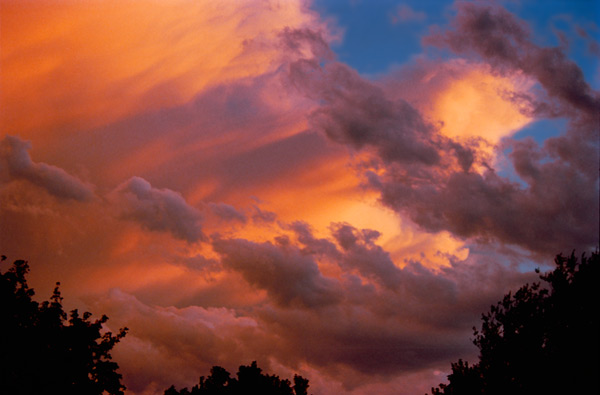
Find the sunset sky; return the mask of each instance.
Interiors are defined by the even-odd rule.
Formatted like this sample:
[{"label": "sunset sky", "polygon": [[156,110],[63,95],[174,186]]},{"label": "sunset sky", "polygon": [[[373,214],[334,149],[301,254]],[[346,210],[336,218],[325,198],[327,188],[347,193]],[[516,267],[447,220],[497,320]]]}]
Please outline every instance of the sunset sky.
[{"label": "sunset sky", "polygon": [[0,252],[12,260],[27,259],[31,267],[30,282],[38,300],[46,300],[59,280],[67,309],[77,308],[109,316],[108,330],[126,326],[131,330],[112,352],[130,394],[160,394],[172,384],[190,387],[215,364],[232,371],[254,360],[265,370],[290,379],[295,372],[309,378],[313,394],[422,394],[446,379],[452,361],[478,358],[470,339],[482,313],[509,291],[537,278],[532,269],[548,270],[555,254],[598,249],[600,66],[600,3],[594,0],[508,0],[504,1],[380,0],[138,0],[40,1],[0,0]]}]

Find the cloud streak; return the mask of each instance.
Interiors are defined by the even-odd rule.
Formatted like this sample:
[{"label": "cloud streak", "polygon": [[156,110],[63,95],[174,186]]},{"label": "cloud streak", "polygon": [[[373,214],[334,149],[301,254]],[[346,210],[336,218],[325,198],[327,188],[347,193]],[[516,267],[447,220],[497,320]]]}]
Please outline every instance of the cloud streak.
[{"label": "cloud streak", "polygon": [[58,167],[44,163],[34,162],[31,158],[28,151],[31,149],[31,143],[24,141],[17,137],[11,136],[6,136],[0,143],[0,181],[7,183],[14,180],[25,180],[45,190],[50,194],[60,199],[69,199],[79,201],[90,201],[94,196],[93,188],[79,179]]},{"label": "cloud streak", "polygon": [[201,222],[202,218],[199,210],[189,205],[179,193],[168,189],[160,189],[152,187],[150,183],[139,177],[133,177],[117,187],[111,194],[110,198],[122,218],[137,222],[146,229],[154,231],[163,231],[170,232],[174,237],[191,242],[197,242],[204,238],[201,228]]}]

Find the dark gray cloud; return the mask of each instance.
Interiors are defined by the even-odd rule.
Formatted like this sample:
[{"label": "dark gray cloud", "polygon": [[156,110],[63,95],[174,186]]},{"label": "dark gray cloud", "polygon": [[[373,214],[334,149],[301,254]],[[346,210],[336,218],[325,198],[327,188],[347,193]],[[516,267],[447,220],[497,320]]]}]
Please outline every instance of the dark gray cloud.
[{"label": "dark gray cloud", "polygon": [[6,136],[0,143],[0,182],[3,183],[13,180],[25,180],[44,189],[50,194],[62,199],[70,199],[80,201],[88,201],[92,199],[94,195],[92,186],[69,174],[61,168],[44,163],[34,162],[31,158],[28,151],[31,149],[31,143],[24,141],[17,137],[13,136]]},{"label": "dark gray cloud", "polygon": [[433,165],[440,162],[439,150],[441,138],[434,133],[434,129],[424,121],[419,112],[402,100],[392,101],[388,99],[380,88],[364,79],[355,71],[344,64],[332,62],[321,65],[317,59],[302,59],[290,64],[289,77],[292,84],[309,97],[317,101],[320,105],[309,117],[312,127],[322,132],[335,141],[349,146],[357,150],[368,147],[374,149],[383,160],[404,163],[421,163],[427,165]]},{"label": "dark gray cloud", "polygon": [[150,183],[139,177],[133,177],[119,186],[110,194],[110,199],[117,208],[123,218],[135,221],[147,229],[155,231],[168,231],[175,237],[190,242],[196,242],[204,238],[201,228],[201,215],[198,209],[188,204],[180,193],[167,189],[159,189],[152,187]]},{"label": "dark gray cloud", "polygon": [[585,250],[593,248],[598,239],[597,231],[598,217],[598,191],[594,181],[570,166],[554,162],[541,164],[533,162],[528,154],[517,149],[513,154],[519,173],[531,182],[526,189],[517,183],[509,181],[490,171],[484,174],[470,173],[455,173],[437,184],[409,185],[390,174],[376,179],[382,193],[382,200],[389,206],[404,213],[415,222],[430,231],[448,230],[461,237],[474,237],[483,241],[496,239],[506,243],[516,244],[531,250],[551,255],[574,248]]},{"label": "dark gray cloud", "polygon": [[524,100],[529,104],[520,108],[533,108],[529,115],[568,118],[568,126],[562,135],[548,139],[541,145],[530,139],[518,140],[505,139],[499,147],[509,153],[508,157],[520,179],[500,176],[487,162],[487,158],[476,154],[476,140],[473,147],[441,136],[435,127],[426,123],[418,111],[396,95],[389,94],[345,65],[313,59],[298,60],[289,66],[291,83],[320,106],[309,117],[312,126],[333,140],[357,150],[370,149],[375,152],[374,171],[368,170],[364,173],[370,186],[380,191],[382,202],[430,232],[446,230],[462,238],[518,245],[532,251],[550,255],[571,249],[588,250],[598,245],[598,127],[599,95],[586,83],[579,67],[565,56],[562,48],[542,48],[531,42],[528,26],[501,7],[484,2],[459,2],[457,16],[450,30],[433,32],[425,42],[447,47],[462,55],[472,55],[490,64],[495,72],[525,74],[538,83],[536,94],[512,94],[511,98],[520,104]]},{"label": "dark gray cloud", "polygon": [[340,264],[357,269],[361,275],[367,278],[373,278],[379,283],[391,289],[397,287],[401,281],[401,271],[396,267],[388,253],[373,242],[380,236],[379,232],[366,229],[362,230],[358,230],[348,224],[343,224],[334,224],[332,228],[332,235],[342,250],[342,259]]},{"label": "dark gray cloud", "polygon": [[220,218],[227,221],[237,221],[243,223],[247,223],[247,218],[245,214],[239,211],[234,207],[228,204],[224,203],[217,203],[211,202],[207,204],[208,209]]},{"label": "dark gray cloud", "polygon": [[[306,224],[294,223],[288,228],[294,231],[293,239],[279,236],[278,243],[257,243],[244,240],[214,240],[213,247],[221,255],[224,266],[239,273],[252,285],[267,292],[268,298],[248,312],[266,332],[278,339],[272,355],[282,363],[295,366],[303,362],[319,367],[320,371],[343,381],[349,388],[359,384],[343,371],[386,377],[430,367],[457,356],[471,354],[475,350],[468,339],[471,328],[476,324],[480,313],[486,309],[508,289],[518,286],[533,275],[516,272],[504,263],[478,257],[437,270],[429,269],[414,261],[401,268],[392,263],[387,253],[375,243],[378,235],[375,231],[355,228],[347,224],[332,224],[330,238],[318,239]],[[324,274],[321,268],[333,265],[341,270],[341,277],[331,277]]]},{"label": "dark gray cloud", "polygon": [[583,73],[576,63],[567,58],[562,47],[541,47],[532,42],[529,28],[526,23],[497,4],[486,2],[471,2],[461,1],[457,3],[457,14],[449,30],[435,32],[425,39],[426,43],[447,47],[459,54],[477,54],[499,70],[512,72],[518,70],[534,78],[547,92],[550,97],[557,99],[567,106],[562,110],[578,117],[585,117],[597,127],[598,111],[600,100],[598,94],[592,90],[585,80]]},{"label": "dark gray cloud", "polygon": [[292,246],[282,248],[269,243],[256,243],[240,239],[218,239],[213,242],[213,249],[221,255],[224,266],[239,272],[250,284],[267,291],[271,298],[278,304],[284,306],[295,305],[312,308],[319,308],[337,302],[341,297],[340,290],[335,281],[322,276],[316,263],[311,257],[303,254],[296,248]]}]

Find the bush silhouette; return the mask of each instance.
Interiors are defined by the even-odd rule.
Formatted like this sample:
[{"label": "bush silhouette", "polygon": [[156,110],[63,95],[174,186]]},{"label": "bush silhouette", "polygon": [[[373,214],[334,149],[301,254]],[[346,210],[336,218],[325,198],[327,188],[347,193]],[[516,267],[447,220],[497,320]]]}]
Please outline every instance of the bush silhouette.
[{"label": "bush silhouette", "polygon": [[237,375],[237,379],[231,377],[230,372],[219,366],[213,366],[208,377],[201,376],[199,384],[193,387],[190,392],[187,388],[177,391],[173,385],[163,393],[166,395],[235,395],[250,394],[273,395],[307,395],[307,390],[309,386],[308,380],[298,375],[294,375],[294,385],[292,386],[290,381],[286,379],[282,380],[277,376],[273,375],[263,374],[260,368],[259,369],[255,360],[250,366],[240,366]]},{"label": "bush silhouette", "polygon": [[599,318],[598,278],[600,261],[597,251],[588,258],[582,255],[580,263],[573,252],[569,258],[558,255],[555,259],[556,269],[539,277],[547,284],[535,283],[521,287],[514,295],[510,293],[490,309],[489,313],[482,315],[482,325],[480,330],[474,329],[474,343],[480,350],[479,361],[473,366],[461,360],[451,365],[453,371],[448,377],[449,383],[432,389],[433,395],[448,394],[535,394],[558,393],[562,394],[595,393],[598,387],[599,357]]},{"label": "bush silhouette", "polygon": [[[0,274],[0,394],[123,394],[125,388],[121,383],[121,375],[117,372],[118,364],[112,361],[110,352],[116,343],[125,335],[127,328],[122,328],[116,336],[109,332],[102,333],[102,325],[109,319],[105,316],[90,322],[91,313],[85,312],[81,317],[76,309],[71,311],[68,317],[63,308],[58,282],[50,300],[39,303],[33,300],[34,290],[29,287],[26,280],[29,267],[26,261],[17,260],[9,270]],[[7,258],[2,255],[2,262]]]}]

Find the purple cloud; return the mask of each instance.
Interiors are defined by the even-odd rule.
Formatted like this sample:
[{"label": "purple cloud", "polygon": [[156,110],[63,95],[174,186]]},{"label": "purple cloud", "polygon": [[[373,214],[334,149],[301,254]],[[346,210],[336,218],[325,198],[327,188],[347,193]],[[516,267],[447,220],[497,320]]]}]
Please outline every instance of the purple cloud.
[{"label": "purple cloud", "polygon": [[196,242],[204,239],[201,227],[201,215],[199,210],[189,205],[179,193],[168,189],[159,189],[152,187],[150,183],[139,177],[134,177],[118,186],[111,194],[111,198],[118,207],[121,217],[135,221],[148,230],[170,232],[174,237],[191,242]]},{"label": "purple cloud", "polygon": [[24,141],[17,137],[13,136],[6,136],[0,143],[0,182],[8,182],[12,180],[25,180],[44,189],[49,193],[54,196],[61,199],[70,199],[80,201],[88,201],[92,199],[94,195],[92,186],[69,174],[61,168],[44,163],[34,162],[27,151],[31,148],[31,143]]}]

